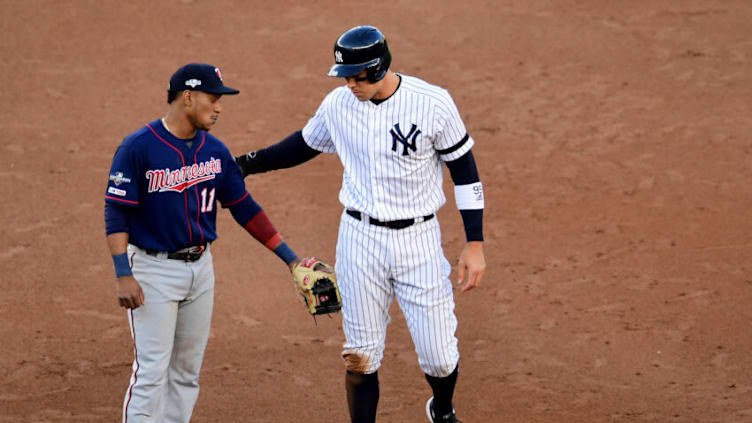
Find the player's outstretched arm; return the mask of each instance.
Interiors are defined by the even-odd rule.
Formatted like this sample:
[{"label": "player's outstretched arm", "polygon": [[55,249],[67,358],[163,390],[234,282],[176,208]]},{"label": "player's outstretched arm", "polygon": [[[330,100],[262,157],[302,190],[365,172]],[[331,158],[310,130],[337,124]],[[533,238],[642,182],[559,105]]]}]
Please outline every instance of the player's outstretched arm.
[{"label": "player's outstretched arm", "polygon": [[285,262],[292,272],[295,262],[300,260],[291,248],[290,248],[277,231],[265,212],[257,202],[247,193],[238,201],[228,207],[235,221],[241,226],[255,239],[277,255],[281,259]]},{"label": "player's outstretched arm", "polygon": [[313,257],[306,257],[301,260],[283,240],[259,205],[248,195],[238,202],[229,207],[232,214],[236,221],[248,231],[252,236],[271,250],[287,264],[297,288],[305,300],[306,306],[311,315],[326,314],[338,311],[341,307],[341,300],[336,281],[336,276],[330,266]]},{"label": "player's outstretched arm", "polygon": [[297,131],[292,134],[281,141],[266,148],[250,152],[234,158],[240,168],[244,177],[250,174],[261,173],[274,170],[293,167],[310,160],[321,153],[307,145],[302,136],[302,131]]}]

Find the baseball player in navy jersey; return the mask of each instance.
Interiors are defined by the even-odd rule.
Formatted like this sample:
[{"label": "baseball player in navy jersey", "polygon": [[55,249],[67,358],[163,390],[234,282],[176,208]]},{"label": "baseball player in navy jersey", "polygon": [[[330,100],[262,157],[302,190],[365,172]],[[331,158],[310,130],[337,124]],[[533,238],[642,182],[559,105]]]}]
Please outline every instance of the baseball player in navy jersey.
[{"label": "baseball player in navy jersey", "polygon": [[224,86],[219,68],[205,64],[189,64],[178,69],[170,79],[168,95],[169,110],[166,116],[148,123],[125,138],[114,155],[105,197],[105,220],[108,245],[113,257],[117,279],[116,289],[119,305],[126,308],[134,346],[133,373],[125,396],[122,416],[123,422],[189,422],[199,391],[199,373],[209,334],[213,305],[215,279],[210,245],[216,238],[216,216],[218,204],[229,209],[236,221],[293,269],[299,260],[277,232],[263,211],[246,190],[242,175],[227,147],[208,132],[215,124],[222,110],[220,100],[223,95],[239,94],[237,90]]},{"label": "baseball player in navy jersey", "polygon": [[334,48],[335,63],[327,75],[346,79],[346,85],[336,88],[327,96],[302,130],[269,147],[236,158],[245,175],[294,166],[310,159],[322,152],[338,154],[344,169],[339,199],[343,205],[336,252],[336,271],[342,296],[343,326],[346,339],[342,353],[346,368],[346,391],[352,423],[374,422],[379,395],[378,372],[383,357],[390,305],[395,298],[403,312],[415,346],[419,361],[434,394],[426,403],[426,415],[431,422],[458,422],[452,402],[458,371],[459,356],[452,286],[449,278],[451,267],[442,251],[440,226],[434,215],[446,200],[442,190],[443,164],[447,164],[455,186],[455,199],[464,223],[467,242],[459,257],[458,280],[464,292],[479,285],[485,269],[482,229],[483,191],[471,149],[474,144],[449,93],[445,90],[415,77],[389,71],[391,57],[384,35],[376,27],[360,26],[346,31],[336,42]]}]

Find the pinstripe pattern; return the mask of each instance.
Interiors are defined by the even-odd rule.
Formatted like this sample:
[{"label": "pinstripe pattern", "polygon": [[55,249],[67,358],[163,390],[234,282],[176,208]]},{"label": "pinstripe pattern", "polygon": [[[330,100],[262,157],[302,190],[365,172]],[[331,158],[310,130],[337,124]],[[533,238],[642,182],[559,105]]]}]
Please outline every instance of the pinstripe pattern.
[{"label": "pinstripe pattern", "polygon": [[[344,167],[342,188],[339,195],[340,202],[347,208],[358,210],[380,220],[394,220],[411,218],[436,212],[446,201],[442,188],[443,178],[442,160],[449,161],[460,157],[472,148],[474,141],[471,137],[458,149],[440,156],[437,150],[447,150],[458,143],[468,134],[450,94],[445,90],[414,77],[402,75],[402,81],[399,88],[390,99],[378,105],[369,101],[359,102],[345,86],[333,90],[324,100],[314,116],[309,121],[302,131],[305,141],[313,148],[319,151],[338,154]],[[397,151],[392,151],[393,141],[390,131],[397,124],[406,131],[414,124],[422,132],[416,139],[416,151],[412,151],[406,156],[401,155],[403,146],[397,142]]]},{"label": "pinstripe pattern", "polygon": [[343,301],[343,326],[346,338],[343,355],[356,354],[365,360],[359,372],[372,373],[379,368],[383,357],[387,327],[390,321],[388,310],[395,296],[405,316],[419,359],[419,363],[424,373],[441,377],[450,374],[457,364],[459,357],[455,332],[457,327],[451,283],[449,279],[450,265],[443,255],[438,221],[434,219],[400,230],[374,226],[342,213],[337,251],[336,271]]},{"label": "pinstripe pattern", "polygon": [[358,221],[344,213],[340,227],[335,268],[338,278],[340,289],[343,300],[343,326],[346,338],[343,355],[354,353],[364,358],[362,367],[350,369],[362,373],[371,373],[379,368],[383,355],[387,326],[390,321],[388,310],[394,296],[393,284],[388,280],[389,254],[388,248],[390,237],[386,231],[376,231],[377,227]]},{"label": "pinstripe pattern", "polygon": [[398,303],[404,315],[419,358],[419,363],[424,372],[434,376],[445,376],[451,373],[457,364],[459,356],[455,334],[457,322],[454,312],[454,304],[451,284],[449,277],[451,267],[443,255],[438,221],[434,219],[409,228],[404,231],[393,231],[395,236],[391,249],[395,262],[391,275]]},{"label": "pinstripe pattern", "polygon": [[[458,158],[471,149],[475,142],[468,135],[455,104],[447,91],[414,77],[401,75],[401,85],[390,98],[377,105],[369,101],[360,102],[346,86],[337,88],[328,95],[302,131],[306,144],[319,151],[338,154],[344,169],[339,201],[346,207],[382,221],[408,219],[434,214],[446,201],[443,191],[443,162]],[[459,357],[455,332],[457,327],[451,283],[449,277],[451,267],[442,253],[439,221],[433,219],[398,230],[372,225],[365,219],[360,220],[342,213],[337,249],[336,271],[343,300],[343,326],[346,339],[342,352],[348,369],[360,373],[372,373],[380,367],[384,352],[390,305],[396,299],[405,316],[423,371],[432,376],[445,377],[456,368]]]}]

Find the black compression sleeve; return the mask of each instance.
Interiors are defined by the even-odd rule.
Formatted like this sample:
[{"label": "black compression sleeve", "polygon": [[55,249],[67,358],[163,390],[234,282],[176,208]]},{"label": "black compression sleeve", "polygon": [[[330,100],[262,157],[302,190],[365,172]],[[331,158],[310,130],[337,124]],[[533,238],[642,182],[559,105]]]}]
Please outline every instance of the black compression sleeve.
[{"label": "black compression sleeve", "polygon": [[[480,181],[472,150],[457,159],[446,163],[453,181],[455,185],[466,185],[475,183]],[[483,209],[475,209],[471,210],[460,210],[466,235],[467,241],[483,241]]]},{"label": "black compression sleeve", "polygon": [[466,235],[466,239],[468,242],[473,241],[483,241],[483,209],[475,209],[471,210],[460,210]]},{"label": "black compression sleeve", "polygon": [[296,131],[281,141],[271,146],[236,157],[235,160],[240,167],[244,177],[250,174],[261,173],[273,170],[292,167],[303,163],[317,156],[320,152],[308,146],[302,136],[302,131]]},{"label": "black compression sleeve", "polygon": [[455,185],[465,185],[479,182],[479,177],[477,168],[472,151],[471,149],[469,151],[457,159],[452,161],[446,162],[446,165],[450,172],[451,177]]}]

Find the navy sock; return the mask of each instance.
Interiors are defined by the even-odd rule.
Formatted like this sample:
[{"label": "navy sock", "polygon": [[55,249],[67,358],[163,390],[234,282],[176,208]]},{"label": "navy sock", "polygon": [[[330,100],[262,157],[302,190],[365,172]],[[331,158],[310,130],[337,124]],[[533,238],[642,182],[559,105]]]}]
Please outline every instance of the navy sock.
[{"label": "navy sock", "polygon": [[346,371],[346,387],[349,410],[352,423],[374,423],[376,419],[376,411],[379,398],[379,385],[377,372],[370,374],[360,374]]},{"label": "navy sock", "polygon": [[434,377],[426,374],[426,378],[432,389],[434,394],[433,409],[436,416],[443,416],[452,412],[452,400],[458,375],[458,365],[451,374],[445,377]]}]

